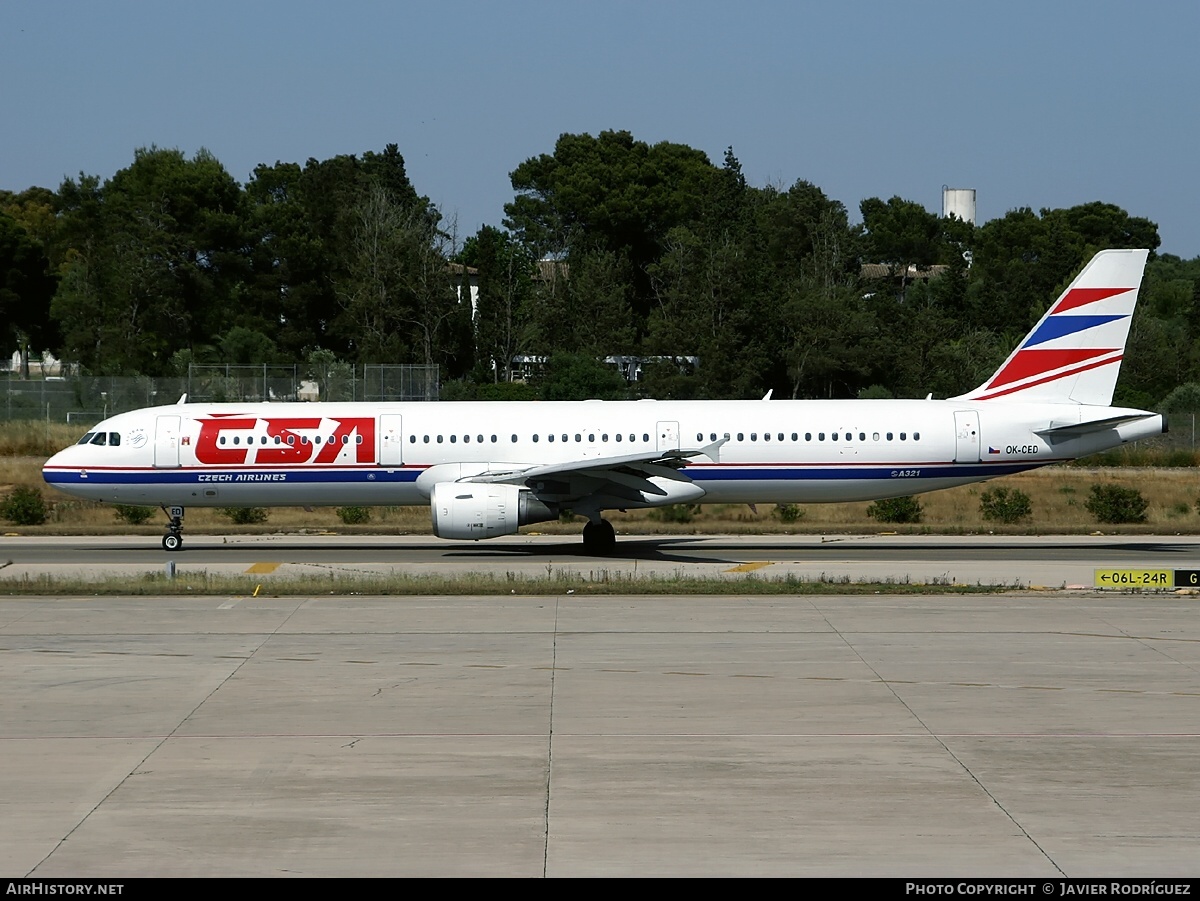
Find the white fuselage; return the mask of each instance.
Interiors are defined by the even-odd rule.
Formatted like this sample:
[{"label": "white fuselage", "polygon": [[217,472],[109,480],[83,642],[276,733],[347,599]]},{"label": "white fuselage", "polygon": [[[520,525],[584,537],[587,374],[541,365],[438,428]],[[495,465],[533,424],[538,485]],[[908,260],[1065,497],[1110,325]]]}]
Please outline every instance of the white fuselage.
[{"label": "white fuselage", "polygon": [[247,404],[180,404],[116,415],[93,428],[90,440],[57,453],[44,467],[45,481],[72,495],[118,503],[193,506],[379,505],[428,504],[433,485],[503,468],[577,462],[654,451],[704,448],[726,439],[713,454],[691,458],[682,472],[694,486],[690,493],[606,506],[650,506],[682,499],[706,503],[810,503],[866,500],[912,494],[979,481],[1093,453],[1162,431],[1162,417],[1152,416],[1063,440],[1047,441],[1036,431],[1108,418],[1128,410],[1077,405],[932,400],[766,401],[503,402]]}]

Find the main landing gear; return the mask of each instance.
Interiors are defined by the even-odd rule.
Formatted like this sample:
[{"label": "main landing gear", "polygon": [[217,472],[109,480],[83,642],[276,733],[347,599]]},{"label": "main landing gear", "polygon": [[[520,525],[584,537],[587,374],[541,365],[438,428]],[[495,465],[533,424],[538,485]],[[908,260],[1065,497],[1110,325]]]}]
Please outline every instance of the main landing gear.
[{"label": "main landing gear", "polygon": [[603,555],[610,554],[615,548],[616,538],[614,529],[611,523],[606,520],[601,519],[595,522],[588,522],[584,527],[582,534],[585,552],[592,554]]},{"label": "main landing gear", "polygon": [[168,507],[161,507],[169,519],[166,535],[162,538],[162,548],[170,553],[180,550],[183,543],[182,537],[184,508],[179,506]]}]

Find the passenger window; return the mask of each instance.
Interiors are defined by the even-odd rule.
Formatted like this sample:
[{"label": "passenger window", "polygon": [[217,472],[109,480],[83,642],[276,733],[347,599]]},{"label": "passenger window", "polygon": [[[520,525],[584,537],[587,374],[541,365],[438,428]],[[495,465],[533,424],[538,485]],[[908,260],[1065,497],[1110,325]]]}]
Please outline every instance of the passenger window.
[{"label": "passenger window", "polygon": [[436,438],[437,443],[443,443],[443,436],[439,434]]},{"label": "passenger window", "polygon": [[548,434],[548,441],[552,443],[555,441],[555,436],[553,433],[549,433],[551,434]]},{"label": "passenger window", "polygon": [[430,441],[430,436],[428,435],[424,435],[423,438],[423,443],[429,443]]},{"label": "passenger window", "polygon": [[824,441],[825,439],[825,433],[821,432],[819,433],[818,434],[818,440],[820,441]]},{"label": "passenger window", "polygon": [[650,439],[648,433],[644,433],[642,441],[648,443]]},{"label": "passenger window", "polygon": [[764,433],[764,441],[770,441],[771,439],[771,433],[767,432],[768,433]]},{"label": "passenger window", "polygon": [[593,432],[588,435],[588,439],[589,443],[595,443],[595,436]]},{"label": "passenger window", "polygon": [[906,433],[902,432],[898,435],[901,441],[905,441],[906,439]]},{"label": "passenger window", "polygon": [[703,441],[703,437],[702,433],[697,433],[697,439],[698,443]]},{"label": "passenger window", "polygon": [[464,443],[470,443],[470,436],[465,434],[464,439]]},{"label": "passenger window", "polygon": [[511,441],[512,443],[516,443],[519,437],[515,434],[511,434]]},{"label": "passenger window", "polygon": [[913,440],[917,442],[920,438],[920,437],[919,433],[915,432],[913,434]]},{"label": "passenger window", "polygon": [[[287,437],[287,443],[290,447],[295,445],[295,435],[289,434]],[[415,436],[413,436],[413,440],[415,441]]]},{"label": "passenger window", "polygon": [[880,433],[876,432],[874,432],[872,437],[874,442],[875,440],[877,443],[880,439]]},{"label": "passenger window", "polygon": [[534,443],[538,443],[539,441],[539,437],[537,433],[533,434],[532,439]]},{"label": "passenger window", "polygon": [[449,438],[450,439],[450,443],[457,443],[457,436],[455,435],[450,435]]},{"label": "passenger window", "polygon": [[812,433],[805,432],[805,441],[811,441],[812,439]]},{"label": "passenger window", "polygon": [[886,439],[889,441],[893,441],[893,433],[889,431],[886,435]]},{"label": "passenger window", "polygon": [[582,436],[578,432],[575,436],[575,441],[578,443],[582,441]]},{"label": "passenger window", "polygon": [[737,433],[737,440],[740,442],[744,441],[744,433]]},{"label": "passenger window", "polygon": [[752,442],[753,441],[757,441],[757,433],[751,433],[750,437]]},{"label": "passenger window", "polygon": [[865,441],[866,437],[865,433],[859,433],[859,441]]},{"label": "passenger window", "polygon": [[615,434],[615,440],[618,442],[622,442],[624,436],[620,433],[616,433],[618,434]]},{"label": "passenger window", "polygon": [[791,435],[791,439],[794,443],[798,441],[798,433],[794,432]]}]

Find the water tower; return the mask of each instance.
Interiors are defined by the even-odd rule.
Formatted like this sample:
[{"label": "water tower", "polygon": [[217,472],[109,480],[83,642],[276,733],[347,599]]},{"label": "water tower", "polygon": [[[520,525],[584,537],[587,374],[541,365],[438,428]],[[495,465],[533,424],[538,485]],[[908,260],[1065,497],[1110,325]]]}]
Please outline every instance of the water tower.
[{"label": "water tower", "polygon": [[975,226],[976,218],[976,189],[952,188],[943,185],[942,217],[947,218],[952,215]]}]

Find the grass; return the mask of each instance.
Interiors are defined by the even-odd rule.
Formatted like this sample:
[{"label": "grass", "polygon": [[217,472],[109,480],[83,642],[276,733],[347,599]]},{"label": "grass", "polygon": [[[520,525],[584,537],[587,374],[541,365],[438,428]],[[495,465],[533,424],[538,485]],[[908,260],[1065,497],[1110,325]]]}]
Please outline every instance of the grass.
[{"label": "grass", "polygon": [[237,575],[215,575],[205,572],[178,572],[174,579],[159,571],[135,577],[116,577],[94,580],[40,574],[0,580],[0,594],[27,596],[239,596],[274,597],[323,595],[418,596],[506,595],[543,596],[676,595],[680,594],[726,596],[924,594],[972,594],[1017,589],[1018,585],[989,586],[952,584],[949,580],[920,583],[907,580],[853,581],[849,578],[803,577],[792,574],[766,578],[753,573],[734,578],[690,576],[681,571],[670,575],[639,575],[601,570],[585,575],[569,571],[548,573],[544,576],[476,572],[457,575],[381,575],[346,573],[264,579]]}]

